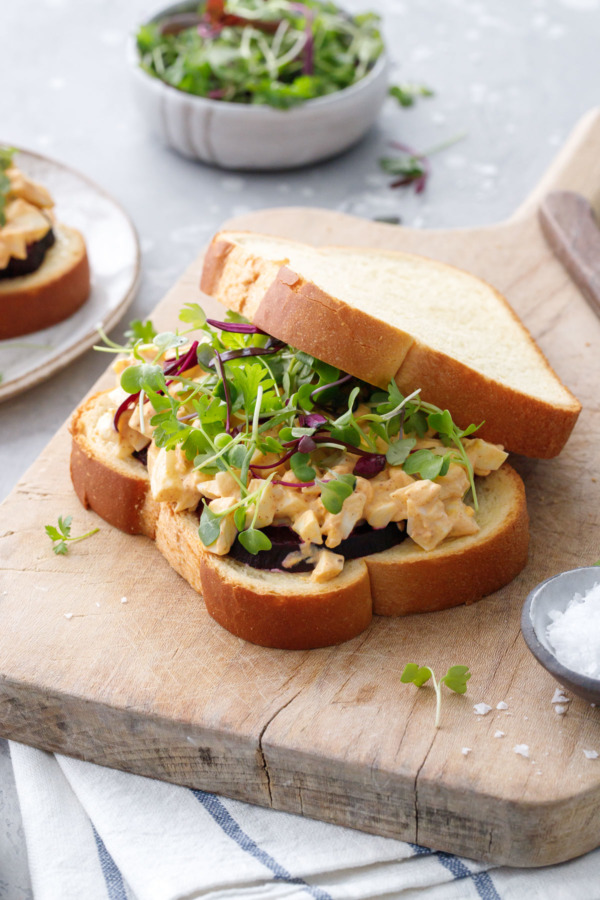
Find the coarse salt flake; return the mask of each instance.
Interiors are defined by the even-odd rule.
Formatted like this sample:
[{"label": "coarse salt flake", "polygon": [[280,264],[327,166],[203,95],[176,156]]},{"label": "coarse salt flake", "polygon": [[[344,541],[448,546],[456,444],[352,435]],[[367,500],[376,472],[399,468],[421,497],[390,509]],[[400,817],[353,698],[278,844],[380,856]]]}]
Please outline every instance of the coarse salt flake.
[{"label": "coarse salt flake", "polygon": [[552,704],[562,704],[571,702],[571,698],[566,695],[561,688],[556,688],[553,697],[551,701]]},{"label": "coarse salt flake", "polygon": [[482,702],[482,703],[475,704],[473,708],[476,715],[482,716],[487,714],[491,711],[492,707],[487,704]]},{"label": "coarse salt flake", "polygon": [[128,598],[124,596],[124,597],[121,598],[121,603],[125,604],[126,603],[128,602]]},{"label": "coarse salt flake", "polygon": [[593,678],[600,678],[600,581],[583,594],[576,593],[563,612],[556,610],[549,611],[551,621],[546,630],[546,635],[558,661],[571,670]]},{"label": "coarse salt flake", "polygon": [[557,704],[554,706],[554,710],[557,715],[563,715],[568,711],[568,707],[565,705]]},{"label": "coarse salt flake", "polygon": [[599,756],[598,752],[594,750],[585,750],[584,748],[583,752],[586,758],[589,759],[597,759]]},{"label": "coarse salt flake", "polygon": [[502,701],[497,704],[496,709],[500,710],[504,710],[508,709],[508,704],[504,701]]},{"label": "coarse salt flake", "polygon": [[504,732],[500,730],[496,730],[494,734],[494,738],[501,738],[505,736],[505,732]]},{"label": "coarse salt flake", "polygon": [[513,747],[515,753],[529,759],[529,746],[526,744],[518,744]]},{"label": "coarse salt flake", "polygon": [[466,756],[470,753],[472,752],[472,748],[467,747],[463,747],[461,753]]},{"label": "coarse salt flake", "polygon": [[65,613],[64,616],[66,619],[70,619],[73,617],[73,613],[71,612],[67,613]]}]

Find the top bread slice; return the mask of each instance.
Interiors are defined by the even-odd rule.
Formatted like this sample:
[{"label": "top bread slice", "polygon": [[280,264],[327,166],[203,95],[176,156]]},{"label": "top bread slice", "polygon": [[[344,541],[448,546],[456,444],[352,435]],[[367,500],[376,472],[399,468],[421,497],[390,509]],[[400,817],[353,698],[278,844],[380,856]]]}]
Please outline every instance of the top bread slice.
[{"label": "top bread slice", "polygon": [[393,379],[405,394],[420,387],[422,398],[449,410],[460,427],[484,422],[479,435],[516,453],[538,458],[557,456],[569,437],[581,408],[579,402],[562,384],[533,340],[505,299],[493,287],[466,272],[428,258],[397,252],[352,248],[318,248],[270,236],[241,232],[217,233],[206,253],[200,288],[274,336],[372,384],[386,387]]}]

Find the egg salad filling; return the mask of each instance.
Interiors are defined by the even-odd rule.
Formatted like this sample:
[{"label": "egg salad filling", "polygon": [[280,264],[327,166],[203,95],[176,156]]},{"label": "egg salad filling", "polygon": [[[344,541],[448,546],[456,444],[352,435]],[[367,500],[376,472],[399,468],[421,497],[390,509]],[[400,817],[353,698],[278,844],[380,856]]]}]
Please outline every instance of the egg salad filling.
[{"label": "egg salad filling", "polygon": [[13,159],[15,151],[0,145],[0,271],[7,269],[12,260],[23,260],[27,259],[31,246],[46,238],[52,229],[53,221],[51,210],[54,204],[52,198],[46,188],[30,179],[14,165]]},{"label": "egg salad filling", "polygon": [[[225,322],[208,319],[198,304],[187,304],[180,314],[184,330],[156,334],[151,323],[133,322],[129,346],[120,346],[108,340],[102,350],[121,354],[113,366],[120,380],[95,428],[122,459],[132,455],[147,463],[152,495],[158,501],[173,504],[175,511],[198,510],[198,536],[209,552],[232,556],[257,567],[309,572],[313,582],[328,581],[341,572],[346,558],[377,551],[356,552],[357,533],[364,545],[384,550],[408,536],[427,552],[446,540],[478,532],[475,476],[487,476],[508,458],[502,447],[471,436],[480,425],[459,429],[448,412],[422,400],[419,389],[404,397],[393,381],[384,392],[264,333],[237,314],[228,313]],[[288,535],[283,558],[273,546],[279,533]]]}]

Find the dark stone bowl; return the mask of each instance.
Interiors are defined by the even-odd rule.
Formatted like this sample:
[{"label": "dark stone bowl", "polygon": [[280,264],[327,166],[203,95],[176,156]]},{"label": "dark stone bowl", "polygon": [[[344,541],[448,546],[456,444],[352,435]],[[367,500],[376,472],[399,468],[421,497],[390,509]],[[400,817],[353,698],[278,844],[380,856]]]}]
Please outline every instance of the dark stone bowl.
[{"label": "dark stone bowl", "polygon": [[522,611],[521,628],[523,636],[529,648],[540,664],[555,677],[561,685],[589,702],[600,705],[600,678],[593,678],[576,672],[566,667],[558,661],[546,636],[546,629],[550,622],[549,611],[556,610],[563,612],[575,594],[583,594],[600,582],[600,567],[592,566],[568,571],[552,577],[539,584],[531,591],[526,600]]}]

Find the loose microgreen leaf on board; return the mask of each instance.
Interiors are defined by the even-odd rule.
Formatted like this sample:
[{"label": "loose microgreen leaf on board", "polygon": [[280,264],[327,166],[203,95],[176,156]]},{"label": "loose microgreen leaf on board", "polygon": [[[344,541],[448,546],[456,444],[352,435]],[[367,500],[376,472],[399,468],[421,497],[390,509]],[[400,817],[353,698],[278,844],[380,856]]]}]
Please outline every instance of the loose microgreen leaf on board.
[{"label": "loose microgreen leaf on board", "polygon": [[58,522],[58,528],[50,525],[45,525],[45,532],[53,543],[53,552],[58,555],[66,555],[69,549],[67,544],[83,540],[98,532],[100,528],[96,528],[82,535],[71,537],[71,531],[72,515],[64,517],[59,515]]},{"label": "loose microgreen leaf on board", "polygon": [[455,693],[464,694],[467,689],[467,681],[472,677],[467,666],[459,665],[450,667],[445,675],[438,682],[431,667],[426,666],[420,667],[416,664],[410,663],[405,666],[400,679],[402,683],[414,683],[418,688],[422,686],[431,678],[436,695],[436,708],[435,727],[438,728],[440,724],[441,700],[442,694],[440,685],[444,684]]}]

